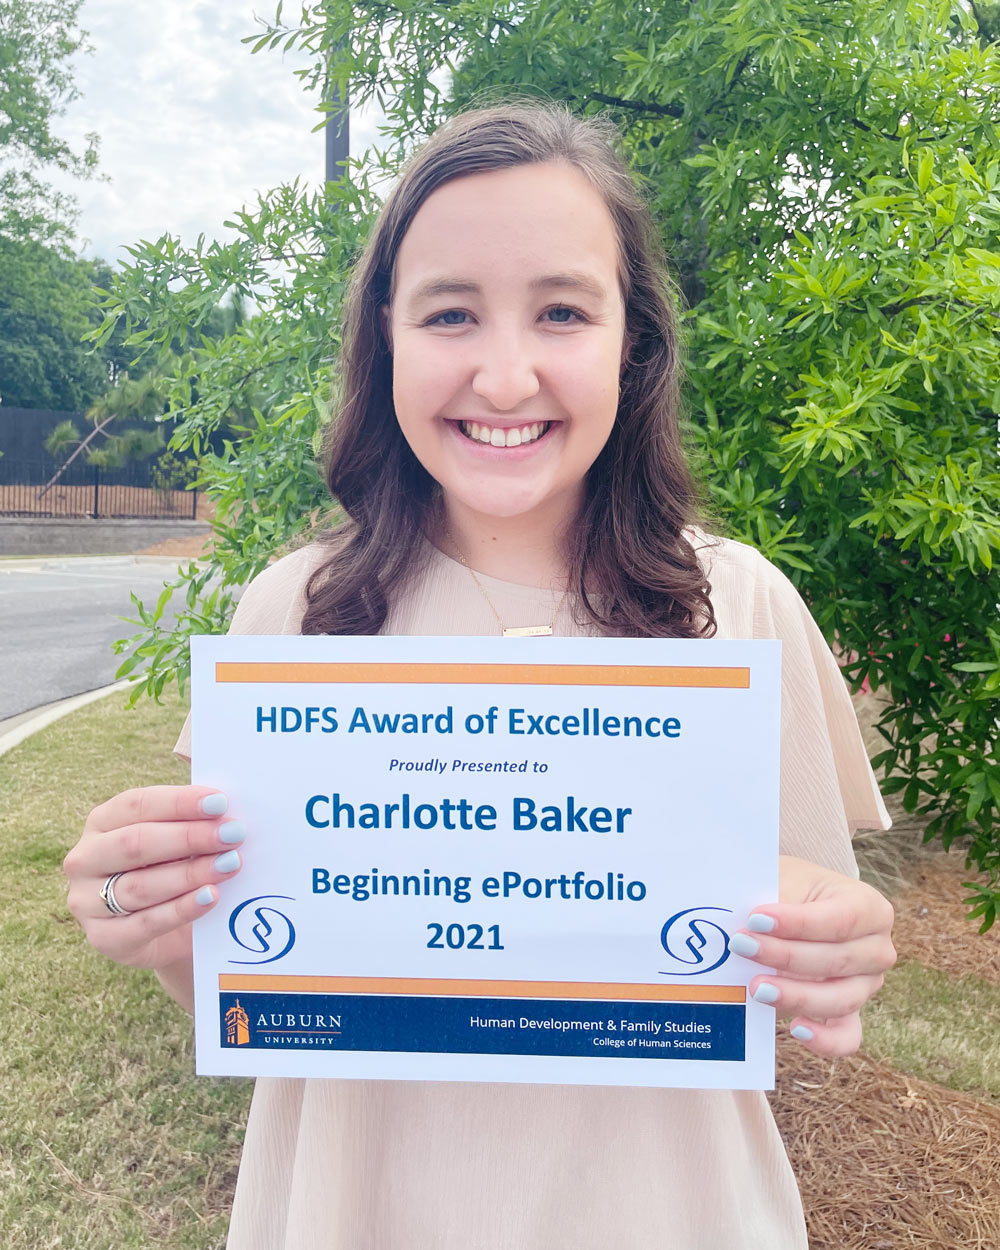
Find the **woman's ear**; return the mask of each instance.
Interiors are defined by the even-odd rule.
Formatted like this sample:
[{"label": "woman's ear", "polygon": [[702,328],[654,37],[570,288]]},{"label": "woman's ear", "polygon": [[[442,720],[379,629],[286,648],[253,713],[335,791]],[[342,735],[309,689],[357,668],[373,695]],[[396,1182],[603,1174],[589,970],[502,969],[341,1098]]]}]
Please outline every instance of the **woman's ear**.
[{"label": "woman's ear", "polygon": [[391,310],[389,304],[383,304],[379,309],[382,325],[382,331],[390,353],[392,352],[391,317]]}]

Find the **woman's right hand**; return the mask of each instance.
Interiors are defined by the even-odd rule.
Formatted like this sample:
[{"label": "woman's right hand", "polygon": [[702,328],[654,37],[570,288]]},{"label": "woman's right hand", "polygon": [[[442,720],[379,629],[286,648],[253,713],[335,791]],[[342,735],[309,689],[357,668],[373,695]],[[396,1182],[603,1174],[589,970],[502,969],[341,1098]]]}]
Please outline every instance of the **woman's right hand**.
[{"label": "woman's right hand", "polygon": [[[242,860],[235,848],[245,840],[243,823],[224,819],[227,803],[224,795],[205,786],[156,786],[129,790],[92,809],[80,839],[65,857],[63,868],[69,878],[68,905],[96,949],[118,963],[157,970],[191,968],[191,921],[208,911],[219,898],[216,885],[238,873]],[[128,914],[114,915],[100,894],[107,879],[115,874],[114,899]]]}]

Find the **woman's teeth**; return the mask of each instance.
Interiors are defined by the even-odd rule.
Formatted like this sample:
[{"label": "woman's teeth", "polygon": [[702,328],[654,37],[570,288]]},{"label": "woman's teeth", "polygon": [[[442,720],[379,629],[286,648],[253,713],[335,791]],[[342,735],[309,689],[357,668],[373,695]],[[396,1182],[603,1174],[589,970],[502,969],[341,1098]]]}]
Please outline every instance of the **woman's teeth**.
[{"label": "woman's teeth", "polygon": [[472,422],[459,422],[463,434],[472,439],[495,447],[515,447],[534,442],[546,432],[550,423],[536,423],[517,428],[502,429]]}]

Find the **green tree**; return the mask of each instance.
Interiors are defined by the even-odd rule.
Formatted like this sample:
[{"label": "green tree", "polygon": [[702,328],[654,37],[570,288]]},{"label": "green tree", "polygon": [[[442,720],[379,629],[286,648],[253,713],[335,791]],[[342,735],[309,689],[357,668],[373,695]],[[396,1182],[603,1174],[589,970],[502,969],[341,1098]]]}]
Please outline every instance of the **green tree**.
[{"label": "green tree", "polygon": [[[306,5],[295,27],[278,15],[258,36],[256,48],[300,46],[314,55],[302,77],[329,99],[333,82],[359,103],[377,99],[388,115],[389,152],[367,154],[348,185],[311,199],[286,187],[237,218],[238,241],[185,252],[169,238],[137,250],[107,309],[146,320],[148,342],[161,342],[200,319],[223,290],[264,291],[265,324],[192,352],[171,393],[176,445],[196,445],[253,381],[255,425],[205,476],[221,503],[216,561],[224,589],[200,600],[208,575],[190,569],[185,582],[194,608],[172,633],[147,609],[126,670],[148,662],[144,686],[156,694],[174,670],[184,671],[186,632],[223,626],[231,606],[227,587],[255,573],[273,548],[299,531],[322,500],[309,453],[324,414],[322,376],[331,358],[344,269],[375,203],[371,183],[454,109],[515,89],[568,102],[583,114],[609,109],[622,125],[628,155],[647,186],[686,302],[690,424],[719,512],[731,531],[789,571],[843,657],[849,678],[888,690],[881,762],[908,808],[927,816],[929,836],[966,839],[970,860],[992,883],[975,889],[973,913],[992,924],[1000,897],[1000,777],[994,747],[1000,647],[992,563],[1000,544],[997,415],[1000,405],[1000,80],[996,6],[938,0],[676,0],[638,6],[607,0],[571,6],[556,0],[415,0],[391,5],[324,0]],[[276,261],[287,267],[279,286],[269,276]]]},{"label": "green tree", "polygon": [[119,468],[132,461],[145,459],[164,448],[166,441],[160,419],[163,407],[158,373],[150,371],[133,380],[125,373],[89,409],[86,416],[92,428],[83,434],[73,419],[62,420],[45,439],[45,448],[54,457],[65,457],[64,461],[45,487],[45,492],[57,482],[64,471],[78,456],[85,455],[87,463],[105,468]]},{"label": "green tree", "polygon": [[42,179],[46,170],[61,170],[84,178],[94,174],[97,162],[97,136],[88,134],[83,152],[76,152],[55,133],[54,123],[77,96],[70,65],[71,56],[87,46],[85,33],[76,25],[82,0],[0,0],[0,235],[68,243],[75,211],[72,199],[54,192]]},{"label": "green tree", "polygon": [[109,385],[108,363],[84,339],[100,321],[94,283],[95,270],[91,262],[72,260],[53,248],[29,239],[19,240],[0,236],[0,401],[9,406],[82,411],[102,395]]}]

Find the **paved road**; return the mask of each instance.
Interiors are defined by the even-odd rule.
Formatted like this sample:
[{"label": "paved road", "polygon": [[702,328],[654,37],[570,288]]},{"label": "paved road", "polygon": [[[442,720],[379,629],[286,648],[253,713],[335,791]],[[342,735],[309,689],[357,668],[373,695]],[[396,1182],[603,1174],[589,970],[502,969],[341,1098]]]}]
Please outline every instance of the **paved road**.
[{"label": "paved road", "polygon": [[112,682],[120,660],[111,650],[111,641],[137,631],[124,623],[118,618],[135,615],[128,593],[133,590],[147,603],[154,603],[165,581],[173,580],[179,562],[175,559],[135,561],[127,557],[92,557],[25,561],[0,561],[0,721],[68,696],[99,688]]}]

